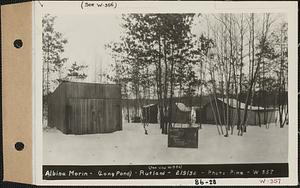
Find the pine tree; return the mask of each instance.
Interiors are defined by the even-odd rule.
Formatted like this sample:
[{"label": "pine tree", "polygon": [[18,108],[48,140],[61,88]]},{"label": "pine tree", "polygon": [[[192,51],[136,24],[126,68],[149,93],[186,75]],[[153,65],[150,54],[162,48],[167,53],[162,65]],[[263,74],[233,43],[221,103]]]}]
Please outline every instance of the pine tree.
[{"label": "pine tree", "polygon": [[42,37],[42,41],[43,47],[42,45],[43,55],[43,94],[44,96],[48,95],[51,91],[51,87],[53,87],[53,84],[57,84],[62,78],[62,68],[68,59],[61,56],[64,51],[64,48],[67,43],[67,41],[63,36],[63,34],[55,30],[54,26],[56,17],[49,15],[51,14],[47,14],[43,17],[42,22],[42,26],[43,30]]},{"label": "pine tree", "polygon": [[66,80],[74,80],[72,79],[79,80],[85,80],[83,79],[87,78],[87,74],[85,74],[84,69],[85,69],[89,66],[85,65],[78,65],[77,62],[74,62],[70,68],[68,70],[67,77],[66,75]]}]

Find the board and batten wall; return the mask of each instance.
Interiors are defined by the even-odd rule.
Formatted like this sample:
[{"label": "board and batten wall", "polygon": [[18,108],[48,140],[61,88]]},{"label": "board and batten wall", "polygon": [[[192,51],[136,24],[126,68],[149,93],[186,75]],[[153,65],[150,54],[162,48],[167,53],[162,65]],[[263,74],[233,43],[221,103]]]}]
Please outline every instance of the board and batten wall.
[{"label": "board and batten wall", "polygon": [[84,134],[107,133],[122,130],[122,121],[121,98],[121,90],[120,85],[114,84],[81,83],[75,82],[64,82],[49,96],[48,103],[48,123],[50,127],[56,127],[64,133],[67,134]]},{"label": "board and batten wall", "polygon": [[[206,104],[201,110],[201,114],[199,110],[198,109],[198,114],[197,121],[206,124],[216,124],[215,116],[217,118],[218,118],[219,123],[223,124],[224,126],[227,122],[227,118],[226,113],[227,111],[226,104],[219,100],[216,101],[218,102],[213,101]],[[259,125],[259,120],[262,124],[266,123],[267,124],[276,122],[276,109],[269,109],[265,111],[264,111],[262,107],[260,110],[254,110],[249,107],[250,108],[247,112],[247,117],[246,124],[249,125],[255,125],[253,126]],[[229,123],[232,124],[236,125],[238,121],[237,109],[230,106],[229,107]],[[245,111],[246,110],[242,109],[240,110],[240,114],[241,122],[244,115]]]}]

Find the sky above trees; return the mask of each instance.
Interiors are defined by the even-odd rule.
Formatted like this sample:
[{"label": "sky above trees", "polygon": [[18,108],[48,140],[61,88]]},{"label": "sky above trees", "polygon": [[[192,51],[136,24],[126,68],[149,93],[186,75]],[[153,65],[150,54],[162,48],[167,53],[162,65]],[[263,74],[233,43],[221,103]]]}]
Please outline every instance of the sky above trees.
[{"label": "sky above trees", "polygon": [[99,71],[96,74],[102,69],[107,70],[111,62],[110,58],[105,52],[104,45],[110,41],[114,40],[118,40],[121,33],[120,20],[121,22],[120,15],[109,15],[105,16],[85,15],[86,16],[78,15],[58,15],[56,21],[55,26],[56,30],[60,31],[68,39],[68,43],[65,47],[65,51],[64,56],[69,57],[69,63],[76,61],[80,64],[84,65],[88,65],[88,76],[86,81],[94,82],[100,80],[95,80],[95,70]]},{"label": "sky above trees", "polygon": [[[124,34],[124,30],[121,26],[122,22],[122,14],[101,14],[97,15],[93,14],[71,14],[57,13],[51,15],[57,17],[55,21],[55,29],[63,34],[68,39],[68,43],[65,47],[65,51],[63,55],[68,58],[68,62],[66,64],[70,67],[75,60],[79,64],[88,66],[87,72],[88,78],[84,81],[97,82],[101,81],[97,74],[101,73],[112,74],[110,65],[114,62],[104,46],[108,43],[112,41],[116,42],[120,41],[120,37]],[[203,14],[195,17],[191,30],[191,32],[199,36],[202,34],[209,35],[213,36],[213,32],[208,33],[208,29],[213,30],[215,26],[216,18],[219,14]],[[287,19],[284,14],[277,13],[271,15],[276,20],[272,27],[275,28],[280,26],[278,25]],[[257,24],[259,26],[260,19],[258,17]],[[258,26],[256,29],[260,29]]]}]

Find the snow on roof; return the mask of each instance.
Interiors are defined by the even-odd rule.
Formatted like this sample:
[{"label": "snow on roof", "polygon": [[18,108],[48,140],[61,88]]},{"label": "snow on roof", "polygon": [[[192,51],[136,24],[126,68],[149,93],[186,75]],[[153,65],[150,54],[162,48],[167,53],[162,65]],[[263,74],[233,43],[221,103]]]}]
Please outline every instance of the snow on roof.
[{"label": "snow on roof", "polygon": [[157,104],[149,104],[142,107],[144,108],[151,107],[151,106],[155,106]]},{"label": "snow on roof", "polygon": [[179,109],[179,110],[184,111],[190,111],[192,110],[183,103],[175,103],[176,105]]},{"label": "snow on roof", "polygon": [[[229,106],[234,108],[238,108],[238,102],[237,100],[233,98],[229,98]],[[248,110],[259,110],[259,107],[258,106],[254,106],[248,105]],[[245,103],[240,102],[240,109],[245,109],[246,105]],[[219,100],[225,103],[226,105],[227,103],[226,97],[225,99],[224,97],[224,102],[222,98],[216,98]],[[275,110],[272,108],[265,108],[268,110]],[[262,107],[260,107],[260,110],[262,110]]]},{"label": "snow on roof", "polygon": [[[229,98],[229,104],[228,104],[230,107],[237,108],[238,106],[238,102],[237,100],[233,98]],[[219,100],[225,103],[226,105],[227,103],[227,99],[226,98],[222,99],[223,98],[216,98]],[[240,107],[241,109],[245,109],[245,105],[246,107],[245,103],[240,102]],[[250,109],[250,106],[252,105],[248,105],[248,109]]]}]

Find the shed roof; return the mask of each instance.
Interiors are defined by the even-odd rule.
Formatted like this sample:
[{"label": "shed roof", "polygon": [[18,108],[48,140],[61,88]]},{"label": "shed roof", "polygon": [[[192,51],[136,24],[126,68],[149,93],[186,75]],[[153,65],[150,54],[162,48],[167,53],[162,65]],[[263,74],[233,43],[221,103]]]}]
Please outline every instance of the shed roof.
[{"label": "shed roof", "polygon": [[142,107],[144,108],[148,108],[149,107],[156,106],[158,104],[149,104]]},{"label": "shed roof", "polygon": [[98,83],[78,82],[74,82],[64,81],[57,87],[53,93],[52,97],[57,96],[57,97],[78,98],[102,99],[108,98],[111,99],[115,98],[116,99],[121,99],[121,88],[119,84],[106,84]]},{"label": "shed roof", "polygon": [[186,106],[184,103],[175,103],[179,110],[187,112],[190,112],[191,110],[191,108]]},{"label": "shed roof", "polygon": [[[238,102],[237,100],[233,98],[229,98],[229,103],[228,105],[233,108],[238,108]],[[248,105],[248,110],[252,110],[255,111],[259,110],[259,107],[258,106],[254,106]],[[244,109],[246,108],[246,104],[241,102],[240,103],[240,109]],[[225,99],[224,98],[224,102],[222,98],[216,98],[220,101],[225,103],[226,104],[227,104],[227,100]],[[266,110],[275,110],[272,108],[266,108]],[[261,108],[260,109],[261,111]]]}]

